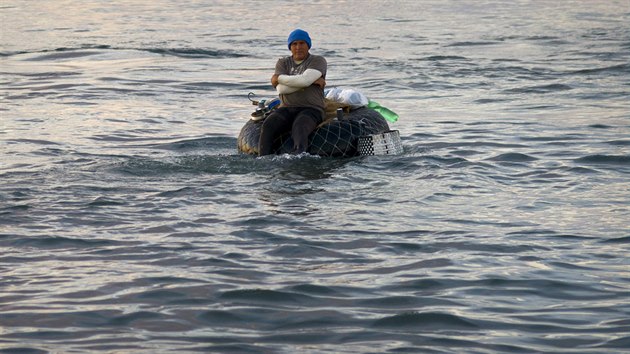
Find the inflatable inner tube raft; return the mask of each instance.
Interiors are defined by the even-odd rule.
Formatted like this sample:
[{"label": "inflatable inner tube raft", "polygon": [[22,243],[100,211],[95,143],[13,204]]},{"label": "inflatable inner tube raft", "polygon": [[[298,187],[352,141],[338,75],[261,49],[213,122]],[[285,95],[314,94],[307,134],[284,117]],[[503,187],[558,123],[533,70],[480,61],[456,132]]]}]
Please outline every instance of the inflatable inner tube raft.
[{"label": "inflatable inner tube raft", "polygon": [[[326,119],[309,137],[309,147],[307,151],[310,154],[329,157],[351,157],[359,155],[358,142],[360,137],[388,132],[390,128],[385,118],[379,113],[367,107],[363,107],[352,110],[347,106],[342,106],[334,102],[326,100]],[[258,155],[258,143],[263,120],[249,119],[242,128],[237,140],[239,151],[248,154]],[[275,139],[273,150],[275,154],[291,153],[293,149],[293,143],[289,132]],[[336,112],[340,106],[343,110],[343,117],[339,119]]]}]

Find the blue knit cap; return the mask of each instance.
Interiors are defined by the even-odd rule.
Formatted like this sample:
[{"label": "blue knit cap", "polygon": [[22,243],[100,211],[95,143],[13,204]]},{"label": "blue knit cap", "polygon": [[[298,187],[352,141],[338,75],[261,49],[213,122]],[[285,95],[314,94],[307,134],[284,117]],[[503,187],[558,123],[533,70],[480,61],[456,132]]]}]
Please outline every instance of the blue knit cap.
[{"label": "blue knit cap", "polygon": [[306,31],[299,29],[295,29],[295,30],[291,32],[288,38],[288,44],[289,50],[291,47],[291,43],[298,40],[302,40],[306,42],[308,46],[309,50],[311,47],[311,39],[309,35]]}]

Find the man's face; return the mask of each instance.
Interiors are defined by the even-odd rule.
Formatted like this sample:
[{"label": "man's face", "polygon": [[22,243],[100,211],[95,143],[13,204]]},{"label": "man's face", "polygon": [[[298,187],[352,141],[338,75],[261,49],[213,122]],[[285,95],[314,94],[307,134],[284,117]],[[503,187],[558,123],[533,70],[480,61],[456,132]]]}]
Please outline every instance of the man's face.
[{"label": "man's face", "polygon": [[308,55],[309,49],[307,42],[302,40],[296,40],[291,43],[290,48],[292,55],[293,59],[296,60],[300,61],[305,59]]}]

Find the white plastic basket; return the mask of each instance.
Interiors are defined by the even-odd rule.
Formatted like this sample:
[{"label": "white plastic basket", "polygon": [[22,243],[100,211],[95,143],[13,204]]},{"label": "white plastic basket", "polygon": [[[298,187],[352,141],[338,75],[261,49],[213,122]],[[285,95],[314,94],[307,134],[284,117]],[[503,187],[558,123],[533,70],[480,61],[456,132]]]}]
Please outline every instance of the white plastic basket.
[{"label": "white plastic basket", "polygon": [[403,147],[398,130],[391,130],[386,132],[378,134],[358,137],[358,151],[360,155],[395,155],[403,153]]}]

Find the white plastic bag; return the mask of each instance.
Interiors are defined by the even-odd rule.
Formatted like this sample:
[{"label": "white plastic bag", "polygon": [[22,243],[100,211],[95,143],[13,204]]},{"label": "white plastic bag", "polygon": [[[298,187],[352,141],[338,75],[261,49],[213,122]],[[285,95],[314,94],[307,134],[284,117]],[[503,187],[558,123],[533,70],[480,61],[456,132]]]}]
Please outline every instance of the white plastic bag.
[{"label": "white plastic bag", "polygon": [[341,104],[345,104],[350,106],[353,108],[357,108],[367,106],[369,102],[368,98],[363,94],[356,90],[348,88],[344,89],[338,88],[333,88],[331,89],[327,89],[325,93],[326,95],[325,97],[330,100]]}]

